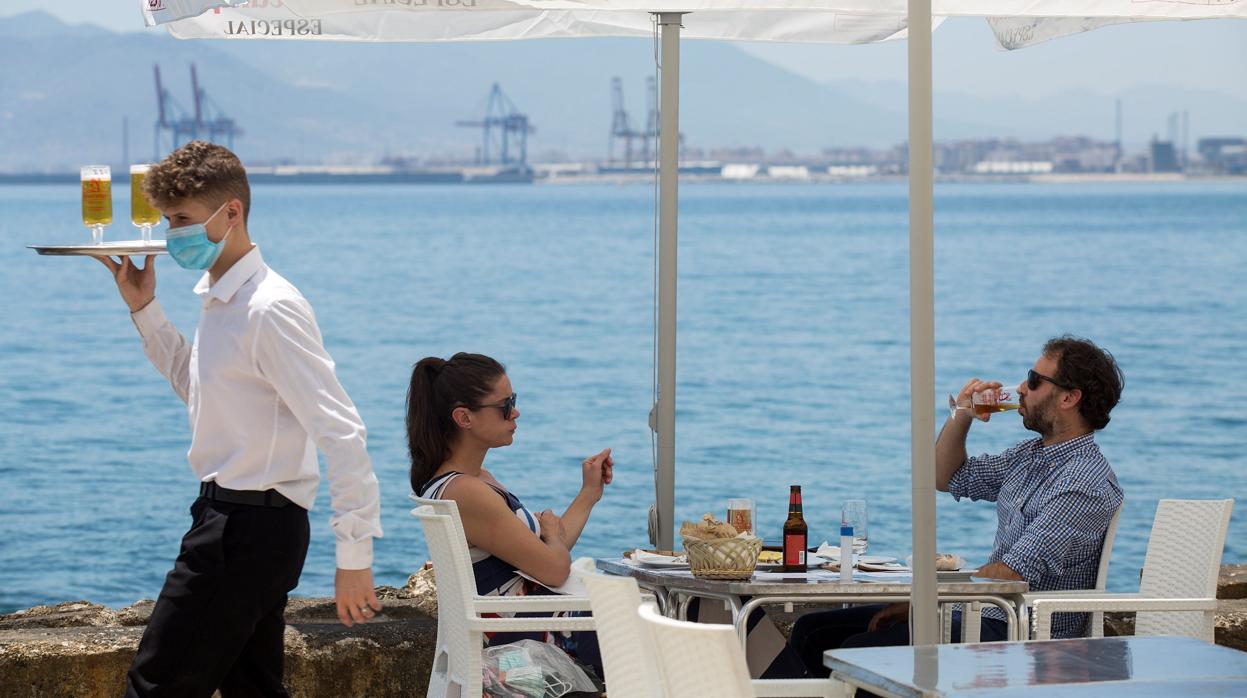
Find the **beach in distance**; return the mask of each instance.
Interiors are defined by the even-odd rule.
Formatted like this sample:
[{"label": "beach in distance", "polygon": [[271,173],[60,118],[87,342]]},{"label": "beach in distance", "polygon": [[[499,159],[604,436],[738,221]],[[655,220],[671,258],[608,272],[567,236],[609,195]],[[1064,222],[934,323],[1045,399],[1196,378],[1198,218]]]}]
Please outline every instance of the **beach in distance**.
[{"label": "beach in distance", "polygon": [[[385,536],[375,543],[375,582],[399,586],[428,559],[419,525],[410,515],[404,411],[411,366],[422,357],[472,350],[506,363],[521,413],[514,446],[493,452],[485,465],[534,510],[564,508],[579,488],[579,460],[609,445],[617,473],[573,554],[611,557],[646,543],[646,510],[653,497],[653,446],[646,419],[652,403],[655,214],[653,185],[300,185],[257,183],[249,227],[267,262],[308,296],[339,375],[369,428],[369,448],[381,486]],[[682,184],[680,189],[676,517],[724,516],[729,497],[753,497],[762,535],[778,538],[790,484],[802,484],[811,542],[834,539],[844,499],[868,501],[870,552],[905,557],[910,551],[908,188],[901,181],[845,184]],[[1239,498],[1222,562],[1247,562],[1247,470],[1242,463],[1247,431],[1239,382],[1247,330],[1247,180],[950,184],[936,186],[936,394],[915,397],[941,406],[969,377],[1019,382],[1049,337],[1067,332],[1089,337],[1113,352],[1127,377],[1123,399],[1097,441],[1118,475],[1126,497],[1110,571],[1109,590],[1135,590],[1156,503],[1161,498]],[[185,459],[190,433],[184,406],[144,356],[137,333],[105,267],[88,258],[39,257],[25,245],[86,243],[77,184],[7,184],[0,187],[0,292],[7,301],[0,357],[0,612],[78,598],[118,606],[156,595],[187,525],[196,485]],[[995,506],[938,495],[938,548],[980,564],[992,546]],[[312,542],[297,595],[329,596],[334,575],[327,486],[323,485],[312,517]],[[168,315],[189,339],[199,311],[195,274],[158,259],[158,296]],[[1029,436],[1015,413],[973,425],[969,452],[997,452]],[[109,240],[133,239],[127,184],[117,179]]]}]

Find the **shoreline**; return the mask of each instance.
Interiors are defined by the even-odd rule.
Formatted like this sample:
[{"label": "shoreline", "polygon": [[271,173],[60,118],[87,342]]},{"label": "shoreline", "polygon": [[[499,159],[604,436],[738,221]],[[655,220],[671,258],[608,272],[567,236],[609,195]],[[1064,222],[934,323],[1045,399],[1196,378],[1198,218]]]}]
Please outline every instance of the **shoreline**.
[{"label": "shoreline", "polygon": [[[497,186],[591,184],[652,184],[656,173],[649,170],[641,172],[571,172],[548,168],[543,176],[542,165],[535,166],[538,176],[530,180],[486,179],[468,179],[431,176],[417,172],[340,171],[332,173],[316,170],[278,174],[259,172],[251,176],[252,184],[347,185],[410,185],[414,186],[483,185]],[[1003,174],[946,173],[934,175],[936,184],[1017,184],[1092,184],[1221,183],[1247,183],[1247,175],[1164,173],[1081,173]],[[908,183],[907,175],[902,174],[851,176],[810,173],[806,176],[783,176],[725,177],[716,173],[690,172],[679,175],[682,183],[764,184],[777,185],[800,184],[847,184]],[[57,172],[53,173],[0,173],[0,185],[77,185],[81,181],[78,173]]]}]

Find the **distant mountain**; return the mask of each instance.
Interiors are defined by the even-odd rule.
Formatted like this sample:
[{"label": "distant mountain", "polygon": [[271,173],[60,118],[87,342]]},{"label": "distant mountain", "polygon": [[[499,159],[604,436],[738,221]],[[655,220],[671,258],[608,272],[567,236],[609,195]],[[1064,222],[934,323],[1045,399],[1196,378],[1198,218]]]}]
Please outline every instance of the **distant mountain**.
[{"label": "distant mountain", "polygon": [[[66,26],[46,13],[34,12],[0,20],[0,65],[7,66],[0,84],[0,170],[60,170],[88,161],[121,162],[122,118],[129,118],[130,160],[152,158],[156,108],[151,65],[159,61],[166,86],[185,110],[191,109],[188,65],[195,61],[201,81],[212,99],[247,131],[235,146],[247,161],[348,162],[371,163],[387,155],[472,155],[480,138],[478,131],[455,127],[455,121],[481,117],[490,85],[497,81],[538,129],[528,145],[532,155],[555,152],[577,157],[600,158],[606,154],[611,116],[610,77],[621,75],[635,128],[644,122],[646,76],[654,74],[652,46],[647,40],[606,39],[457,44],[360,44],[316,42],[178,41],[157,30],[123,34],[86,26]],[[874,107],[767,63],[727,43],[687,41],[682,48],[682,130],[689,146],[744,146],[811,151],[830,145],[891,145],[905,138],[904,112]],[[983,127],[960,123],[965,131]]]},{"label": "distant mountain", "polygon": [[[645,113],[645,78],[654,74],[653,47],[646,39],[598,39],[456,44],[393,44],[239,41],[178,41],[159,30],[118,33],[87,25],[67,25],[43,12],[32,12],[0,20],[0,171],[62,171],[86,162],[122,162],[123,117],[129,122],[129,159],[135,162],[154,158],[155,93],[151,66],[159,62],[165,84],[184,110],[192,107],[188,65],[194,61],[210,98],[246,130],[235,146],[246,162],[373,163],[386,156],[470,156],[478,146],[480,132],[455,126],[455,121],[481,118],[491,83],[498,83],[538,129],[529,142],[530,158],[556,154],[596,160],[605,157],[611,120],[610,77],[621,75],[634,128],[642,125]],[[888,147],[906,140],[905,85],[893,83],[819,84],[724,42],[687,41],[682,44],[681,126],[688,145],[697,147],[744,146],[811,152],[830,146]],[[1039,104],[937,95],[937,139],[1013,135],[1035,139],[1061,133],[1111,134],[1112,105],[1101,98],[1077,97]],[[1247,113],[1240,101],[1218,105],[1216,93],[1206,95],[1209,111],[1229,111],[1228,127]],[[1204,124],[1203,106],[1192,110],[1192,124]]]},{"label": "distant mountain", "polygon": [[85,37],[97,35],[104,30],[91,25],[81,24],[68,24],[45,12],[28,12],[0,20],[0,37],[6,38],[13,37],[30,39],[44,37],[71,37],[76,36]]}]

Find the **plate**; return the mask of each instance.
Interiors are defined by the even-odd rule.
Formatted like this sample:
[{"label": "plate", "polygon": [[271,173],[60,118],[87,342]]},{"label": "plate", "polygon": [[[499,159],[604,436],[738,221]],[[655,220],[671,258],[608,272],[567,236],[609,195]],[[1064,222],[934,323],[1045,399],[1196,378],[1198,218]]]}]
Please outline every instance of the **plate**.
[{"label": "plate", "polygon": [[911,572],[910,568],[895,562],[889,563],[872,563],[863,560],[859,562],[857,569],[862,571],[879,572],[890,572],[907,573]]},{"label": "plate", "polygon": [[[897,558],[892,556],[872,555],[857,555],[856,559],[859,563],[863,563],[871,565],[883,565],[896,562]],[[838,554],[829,557],[823,556],[825,560],[833,562],[839,562]]]},{"label": "plate", "polygon": [[27,246],[41,255],[58,256],[133,256],[167,254],[165,240],[154,240],[149,243],[145,243],[141,240],[123,241],[105,242],[101,244],[55,245],[33,245]]},{"label": "plate", "polygon": [[876,555],[860,555],[856,557],[859,562],[872,565],[884,565],[898,561],[896,557]]},{"label": "plate", "polygon": [[661,555],[637,549],[633,552],[632,560],[646,567],[661,569],[686,569],[690,566],[685,556],[675,556]]},{"label": "plate", "polygon": [[670,560],[672,561],[648,560],[638,560],[637,562],[643,566],[658,569],[688,569],[690,564],[686,561]]}]

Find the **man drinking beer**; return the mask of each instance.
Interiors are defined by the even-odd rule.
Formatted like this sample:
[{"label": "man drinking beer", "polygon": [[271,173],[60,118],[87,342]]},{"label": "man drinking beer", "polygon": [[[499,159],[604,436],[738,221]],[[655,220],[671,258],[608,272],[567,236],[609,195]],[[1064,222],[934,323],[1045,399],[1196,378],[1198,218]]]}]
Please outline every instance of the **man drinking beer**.
[{"label": "man drinking beer", "polygon": [[[1001,387],[1000,383],[969,380],[956,398],[958,408],[944,425],[936,443],[936,487],[959,499],[996,501],[999,525],[988,563],[975,573],[980,577],[1027,581],[1032,591],[1093,588],[1105,534],[1112,518],[1124,499],[1114,473],[1095,443],[1094,433],[1109,424],[1109,413],[1119,400],[1125,381],[1112,355],[1090,341],[1066,335],[1049,340],[1018,390],[1023,426],[1039,435],[996,455],[967,456],[965,441],[976,416],[972,404],[973,394]],[[815,675],[826,676],[823,651],[836,648],[909,644],[908,602],[808,614],[799,619],[788,642]],[[982,611],[981,641],[1006,640],[1007,624],[1002,610],[990,605]],[[1086,614],[1055,614],[1053,638],[1081,637]],[[953,637],[960,637],[960,614],[954,614]],[[990,412],[976,418],[988,422]]]}]

